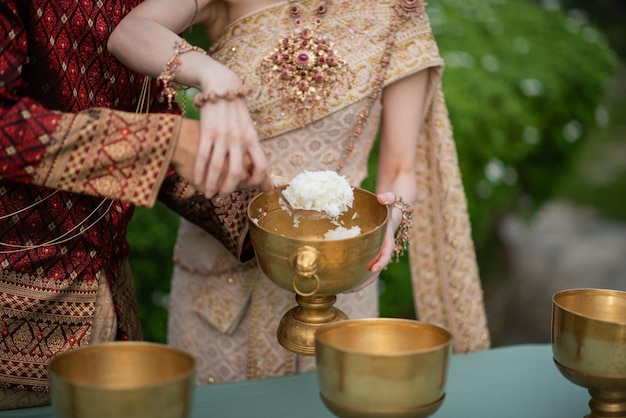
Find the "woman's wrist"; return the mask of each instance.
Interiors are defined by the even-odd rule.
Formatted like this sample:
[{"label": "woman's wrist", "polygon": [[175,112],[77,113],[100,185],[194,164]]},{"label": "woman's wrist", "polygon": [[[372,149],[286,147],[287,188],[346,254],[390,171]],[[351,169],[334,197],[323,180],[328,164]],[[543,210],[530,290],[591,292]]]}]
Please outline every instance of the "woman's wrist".
[{"label": "woman's wrist", "polygon": [[199,47],[191,45],[186,40],[182,39],[175,42],[173,46],[174,52],[165,64],[163,72],[158,76],[158,80],[162,82],[163,88],[162,95],[166,97],[168,102],[168,105],[171,109],[172,103],[176,101],[176,90],[177,84],[175,81],[177,72],[178,72],[182,65],[181,56],[188,53],[195,52],[206,55],[206,51]]},{"label": "woman's wrist", "polygon": [[206,57],[202,57],[211,60],[200,67],[204,71],[200,75],[198,88],[202,93],[214,92],[219,95],[224,95],[228,92],[235,92],[242,87],[242,83],[238,75],[224,65],[208,56]]},{"label": "woman's wrist", "polygon": [[245,99],[249,93],[249,89],[241,86],[236,89],[230,90],[223,93],[219,93],[215,91],[211,90],[207,91],[203,91],[199,93],[194,97],[193,104],[196,109],[200,109],[202,107],[207,103],[215,103],[220,100],[230,101],[242,98]]},{"label": "woman's wrist", "polygon": [[178,136],[176,139],[176,146],[172,157],[171,164],[181,177],[193,184],[193,173],[200,135],[200,129],[199,122],[195,120],[186,118],[182,118]]}]

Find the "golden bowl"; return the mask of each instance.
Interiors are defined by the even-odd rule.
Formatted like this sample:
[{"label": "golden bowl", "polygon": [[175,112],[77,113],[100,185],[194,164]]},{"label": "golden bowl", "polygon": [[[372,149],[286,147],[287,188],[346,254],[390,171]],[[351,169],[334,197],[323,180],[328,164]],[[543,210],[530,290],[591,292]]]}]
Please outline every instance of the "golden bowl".
[{"label": "golden bowl", "polygon": [[591,397],[589,404],[592,412],[588,417],[626,417],[626,292],[606,289],[572,289],[559,292],[553,296],[552,311],[551,338],[554,361],[560,372],[573,383],[588,389]]},{"label": "golden bowl", "polygon": [[376,195],[360,188],[354,188],[354,205],[337,220],[346,230],[356,226],[362,230],[359,236],[336,240],[324,240],[324,234],[337,227],[329,219],[297,218],[297,228],[293,216],[281,208],[277,193],[271,195],[259,194],[250,202],[247,213],[251,240],[260,269],[277,285],[296,294],[297,306],[284,315],[277,333],[279,342],[287,349],[299,354],[314,355],[314,333],[318,327],[333,322],[348,319],[345,314],[333,306],[337,295],[359,286],[370,276],[369,263],[376,258],[382,246],[389,216],[389,208],[377,201]]},{"label": "golden bowl", "polygon": [[57,418],[117,418],[122,417],[145,418],[185,418],[189,416],[194,385],[193,379],[195,363],[193,357],[187,353],[161,344],[142,342],[112,342],[97,344],[63,353],[53,358],[49,365],[52,405]]},{"label": "golden bowl", "polygon": [[409,319],[381,318],[347,320],[327,325],[318,329],[315,336],[315,352],[320,395],[327,408],[336,415],[343,418],[372,418],[376,417],[395,418],[420,418],[432,415],[444,401],[445,387],[451,350],[451,336],[449,332],[437,326]]},{"label": "golden bowl", "polygon": [[260,267],[264,273],[278,285],[287,290],[305,294],[309,293],[335,295],[349,290],[363,283],[371,273],[368,269],[368,264],[379,253],[385,233],[389,212],[387,206],[380,204],[374,194],[362,189],[354,188],[354,205],[337,220],[346,228],[357,226],[361,228],[361,235],[352,238],[326,241],[323,234],[336,227],[329,219],[311,219],[300,216],[298,227],[294,227],[294,217],[281,208],[276,192],[271,195],[258,194],[250,203],[248,209],[250,236]]}]

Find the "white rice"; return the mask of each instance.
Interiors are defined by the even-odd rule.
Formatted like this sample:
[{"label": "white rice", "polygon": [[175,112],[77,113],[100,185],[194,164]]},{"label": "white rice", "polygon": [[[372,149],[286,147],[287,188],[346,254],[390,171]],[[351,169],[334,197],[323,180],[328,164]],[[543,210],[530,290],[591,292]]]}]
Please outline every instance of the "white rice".
[{"label": "white rice", "polygon": [[336,229],[330,230],[324,235],[324,239],[329,241],[332,240],[338,240],[350,238],[354,237],[359,236],[361,232],[361,228],[358,226],[354,226],[349,229],[339,225]]},{"label": "white rice", "polygon": [[354,192],[352,187],[346,178],[333,171],[304,171],[294,177],[283,191],[285,197],[295,209],[301,209],[314,210],[324,212],[331,218],[337,218],[351,207],[354,200]]}]

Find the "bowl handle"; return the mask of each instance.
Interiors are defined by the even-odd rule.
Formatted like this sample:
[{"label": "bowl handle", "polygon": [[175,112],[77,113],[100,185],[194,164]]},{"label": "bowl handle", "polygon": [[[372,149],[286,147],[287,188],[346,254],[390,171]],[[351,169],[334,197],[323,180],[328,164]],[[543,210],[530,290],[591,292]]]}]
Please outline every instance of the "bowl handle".
[{"label": "bowl handle", "polygon": [[[320,282],[317,273],[320,256],[320,252],[315,248],[310,246],[305,245],[297,248],[290,258],[291,267],[296,273],[293,278],[292,286],[295,293],[301,296],[312,296],[319,290]],[[312,291],[308,292],[305,292],[300,289],[297,283],[300,277],[303,281],[315,280],[315,285]]]}]

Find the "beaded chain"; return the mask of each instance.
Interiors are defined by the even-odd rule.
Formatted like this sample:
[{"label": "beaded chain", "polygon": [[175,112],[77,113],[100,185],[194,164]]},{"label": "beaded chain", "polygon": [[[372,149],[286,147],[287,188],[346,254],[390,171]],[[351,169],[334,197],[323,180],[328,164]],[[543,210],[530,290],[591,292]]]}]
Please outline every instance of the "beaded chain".
[{"label": "beaded chain", "polygon": [[[382,58],[375,71],[375,83],[364,108],[358,115],[358,119],[357,124],[350,138],[342,157],[337,166],[336,171],[342,170],[346,162],[353,150],[357,140],[362,132],[363,126],[368,118],[373,105],[382,93],[385,78],[391,58],[391,53],[394,46],[397,32],[402,24],[406,21],[415,17],[424,12],[425,3],[421,0],[398,0],[394,5],[394,9],[397,14],[390,27],[389,36],[386,43]],[[409,238],[409,230],[412,224],[412,220],[413,208],[405,202],[400,196],[396,196],[393,206],[401,211],[402,218],[395,235],[395,244],[393,256],[396,261],[396,263],[408,248]]]},{"label": "beaded chain", "polygon": [[382,57],[375,71],[375,82],[364,109],[358,113],[358,119],[357,124],[349,140],[343,155],[338,164],[336,170],[338,172],[342,170],[347,160],[352,152],[357,141],[370,114],[372,107],[378,98],[381,96],[387,70],[391,60],[392,49],[395,44],[395,40],[397,32],[402,24],[406,21],[415,17],[424,12],[425,3],[421,0],[398,0],[394,5],[394,9],[397,14],[390,27],[389,34]]},{"label": "beaded chain", "polygon": [[[396,12],[396,18],[392,21],[382,57],[375,71],[374,84],[362,111],[357,114],[358,119],[341,158],[336,167],[336,172],[340,172],[344,167],[356,144],[370,115],[372,107],[381,96],[385,79],[391,59],[392,50],[395,45],[397,33],[403,23],[425,12],[425,4],[423,0],[397,0],[393,7]],[[395,236],[394,256],[397,261],[405,252],[408,247],[409,237],[413,209],[397,195],[392,206],[400,210],[402,214],[402,219]],[[328,69],[336,68],[340,69],[346,64],[330,50],[331,45],[322,42],[325,47],[324,52],[337,60],[334,67],[329,67]],[[267,68],[271,63],[274,70],[280,67],[281,54],[273,54],[265,63]],[[323,1],[317,9],[316,25],[320,24],[322,16],[327,13],[327,2]],[[296,24],[301,24],[299,6],[293,5],[290,9],[290,15],[296,19]],[[308,42],[314,40],[306,29],[299,33],[299,37],[305,37],[304,41]],[[290,52],[288,39],[283,41],[285,54]],[[302,54],[297,57],[306,63],[307,57]],[[290,3],[296,3],[298,0],[290,0]],[[288,75],[293,72],[287,71]],[[303,105],[304,110],[308,108]],[[330,75],[334,75],[335,71]]]}]

